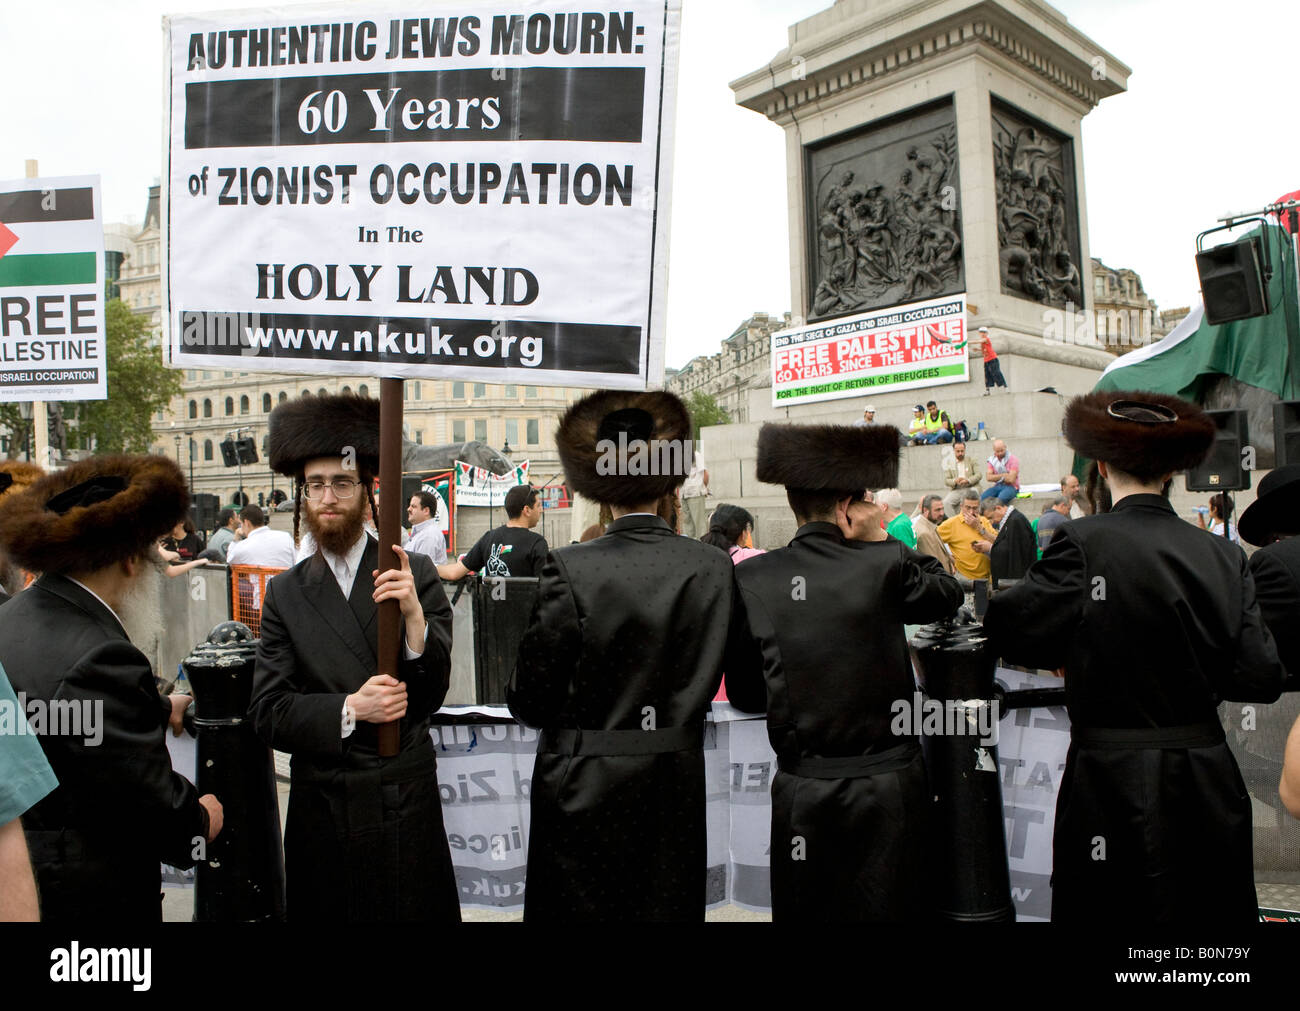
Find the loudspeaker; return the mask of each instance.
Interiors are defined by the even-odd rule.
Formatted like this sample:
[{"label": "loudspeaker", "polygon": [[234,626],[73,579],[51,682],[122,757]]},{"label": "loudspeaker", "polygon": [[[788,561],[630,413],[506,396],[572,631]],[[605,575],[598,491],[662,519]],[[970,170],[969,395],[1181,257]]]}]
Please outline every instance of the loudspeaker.
[{"label": "loudspeaker", "polygon": [[1212,325],[1265,315],[1268,309],[1260,264],[1260,248],[1256,239],[1249,238],[1196,253],[1196,260],[1204,306],[1206,321]]},{"label": "loudspeaker", "polygon": [[227,439],[220,443],[220,447],[224,466],[229,467],[236,467],[240,462],[237,453],[236,444],[232,439]]},{"label": "loudspeaker", "polygon": [[1186,487],[1187,491],[1210,492],[1245,490],[1251,487],[1251,472],[1243,466],[1242,451],[1249,443],[1247,411],[1242,409],[1206,411],[1206,414],[1216,423],[1216,437],[1208,455],[1200,465],[1186,472]]},{"label": "loudspeaker", "polygon": [[1275,458],[1274,467],[1281,467],[1300,463],[1300,401],[1278,402],[1273,407]]},{"label": "loudspeaker", "polygon": [[193,508],[193,518],[196,529],[208,531],[216,528],[218,514],[220,510],[220,500],[217,495],[206,493],[198,493],[194,495]]},{"label": "loudspeaker", "polygon": [[238,459],[238,462],[244,465],[256,464],[259,459],[254,439],[250,437],[245,437],[235,441],[235,446]]}]

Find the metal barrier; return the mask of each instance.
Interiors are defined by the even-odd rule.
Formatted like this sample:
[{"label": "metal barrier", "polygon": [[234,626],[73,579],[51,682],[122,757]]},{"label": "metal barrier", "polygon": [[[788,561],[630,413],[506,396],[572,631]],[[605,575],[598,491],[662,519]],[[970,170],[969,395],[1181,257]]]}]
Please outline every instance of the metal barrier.
[{"label": "metal barrier", "polygon": [[473,590],[477,703],[482,704],[504,704],[506,696],[506,689],[512,675],[519,646],[537,600],[539,579],[535,577],[489,578],[476,578]]},{"label": "metal barrier", "polygon": [[232,565],[230,569],[230,583],[231,619],[243,623],[249,627],[254,637],[260,637],[260,616],[262,603],[265,599],[267,581],[274,576],[286,570],[279,568],[239,565]]}]

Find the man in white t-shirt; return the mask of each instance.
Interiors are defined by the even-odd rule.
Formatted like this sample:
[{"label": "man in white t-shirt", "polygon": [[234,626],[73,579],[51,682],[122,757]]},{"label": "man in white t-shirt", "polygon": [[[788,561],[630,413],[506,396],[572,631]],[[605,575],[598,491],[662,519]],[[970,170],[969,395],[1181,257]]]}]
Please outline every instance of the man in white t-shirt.
[{"label": "man in white t-shirt", "polygon": [[231,565],[243,565],[287,569],[295,565],[293,540],[288,532],[269,529],[267,516],[260,507],[249,503],[239,513],[241,539],[231,544],[227,552],[227,563]]}]

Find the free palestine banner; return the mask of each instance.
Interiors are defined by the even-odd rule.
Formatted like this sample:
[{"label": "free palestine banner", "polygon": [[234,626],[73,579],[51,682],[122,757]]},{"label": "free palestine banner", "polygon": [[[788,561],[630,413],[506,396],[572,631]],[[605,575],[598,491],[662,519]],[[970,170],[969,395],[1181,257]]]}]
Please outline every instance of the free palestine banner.
[{"label": "free palestine banner", "polygon": [[104,298],[104,246],[98,176],[92,177],[34,178],[0,182],[0,402],[40,400],[100,400],[106,398]]},{"label": "free palestine banner", "polygon": [[259,8],[247,11],[170,17],[166,29],[168,171],[164,194],[164,319],[171,366],[275,371],[642,389],[662,382],[680,0],[628,0],[615,10],[576,8],[560,0],[539,0],[518,8],[441,0],[420,6],[368,1],[353,4]]}]

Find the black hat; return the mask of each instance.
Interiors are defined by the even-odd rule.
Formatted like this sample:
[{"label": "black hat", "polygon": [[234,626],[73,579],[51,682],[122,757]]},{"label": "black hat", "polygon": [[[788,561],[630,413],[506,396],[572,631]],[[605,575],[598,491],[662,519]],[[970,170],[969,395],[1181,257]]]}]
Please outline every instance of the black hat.
[{"label": "black hat", "polygon": [[561,420],[556,433],[556,445],[570,488],[592,501],[619,506],[634,506],[659,499],[682,484],[693,467],[694,447],[691,441],[692,425],[689,413],[679,397],[665,391],[638,392],[598,391],[572,405]]},{"label": "black hat", "polygon": [[18,564],[33,572],[93,572],[122,560],[146,554],[151,545],[185,516],[189,503],[186,481],[178,465],[165,455],[109,455],[89,458],[35,481],[26,490],[6,496],[0,507],[0,542]]},{"label": "black hat", "polygon": [[896,487],[898,481],[900,432],[893,426],[780,425],[768,423],[760,429],[757,446],[757,476],[760,481],[798,490],[854,493],[871,489]]},{"label": "black hat", "polygon": [[379,430],[380,405],[378,400],[349,394],[300,398],[280,404],[269,416],[269,464],[272,469],[291,478],[300,475],[307,461],[315,458],[346,456],[350,448],[359,469],[375,473],[378,469],[380,450]]},{"label": "black hat", "polygon": [[1127,474],[1146,480],[1185,470],[1200,463],[1209,451],[1216,433],[1216,425],[1198,405],[1176,397],[1147,391],[1096,391],[1073,399],[1067,406],[1063,423],[1063,433],[1070,446],[1082,456],[1105,463]]},{"label": "black hat", "polygon": [[1241,514],[1238,524],[1238,530],[1241,537],[1253,545],[1263,546],[1271,542],[1275,535],[1294,535],[1300,533],[1300,464],[1273,469],[1259,483],[1256,501]]}]

